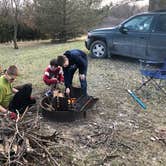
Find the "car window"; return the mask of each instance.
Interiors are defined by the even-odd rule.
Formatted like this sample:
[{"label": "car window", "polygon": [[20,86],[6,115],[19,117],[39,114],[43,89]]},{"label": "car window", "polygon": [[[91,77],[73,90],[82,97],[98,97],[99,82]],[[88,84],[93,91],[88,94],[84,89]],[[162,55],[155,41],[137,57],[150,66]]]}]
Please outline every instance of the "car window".
[{"label": "car window", "polygon": [[166,15],[160,15],[157,21],[156,27],[155,30],[157,32],[162,32],[166,33]]},{"label": "car window", "polygon": [[142,15],[144,16],[139,16],[135,17],[124,24],[123,26],[129,30],[130,31],[136,31],[145,32],[149,31],[151,23],[152,23],[153,17],[152,15]]}]

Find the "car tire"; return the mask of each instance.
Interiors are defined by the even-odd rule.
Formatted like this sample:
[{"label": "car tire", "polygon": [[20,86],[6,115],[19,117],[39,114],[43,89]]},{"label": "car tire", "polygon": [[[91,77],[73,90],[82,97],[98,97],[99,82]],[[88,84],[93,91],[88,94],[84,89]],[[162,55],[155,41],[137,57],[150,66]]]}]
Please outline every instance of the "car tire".
[{"label": "car tire", "polygon": [[105,42],[98,40],[96,41],[95,41],[91,44],[90,49],[91,54],[90,54],[92,58],[98,58],[99,59],[108,57],[107,56],[107,47]]}]

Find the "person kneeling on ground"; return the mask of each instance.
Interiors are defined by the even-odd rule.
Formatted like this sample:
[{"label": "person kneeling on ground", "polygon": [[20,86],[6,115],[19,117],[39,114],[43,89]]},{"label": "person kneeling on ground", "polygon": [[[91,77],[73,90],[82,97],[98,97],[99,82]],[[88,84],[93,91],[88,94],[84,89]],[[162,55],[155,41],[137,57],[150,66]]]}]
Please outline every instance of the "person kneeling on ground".
[{"label": "person kneeling on ground", "polygon": [[58,65],[63,67],[64,74],[64,78],[66,89],[66,94],[70,96],[70,91],[72,84],[73,76],[77,69],[79,70],[79,78],[81,86],[82,94],[86,96],[87,94],[87,83],[86,78],[88,63],[87,55],[83,51],[76,49],[72,49],[74,50],[69,50],[65,52],[62,56],[58,56],[57,61],[57,63]]},{"label": "person kneeling on ground", "polygon": [[7,114],[9,109],[10,112],[11,110],[10,116],[12,119],[16,119],[16,114],[18,110],[21,115],[24,112],[26,107],[36,103],[36,100],[31,98],[32,86],[32,84],[26,84],[17,89],[12,86],[12,84],[18,75],[18,70],[16,66],[15,65],[11,65],[0,78],[0,112]]},{"label": "person kneeling on ground", "polygon": [[60,83],[64,82],[63,72],[61,67],[57,65],[57,61],[56,59],[52,59],[50,62],[50,64],[45,70],[45,72],[43,76],[43,81],[44,81],[46,85],[50,86],[51,89],[46,92],[45,95],[47,96],[51,95],[52,91],[56,88],[57,84]]}]

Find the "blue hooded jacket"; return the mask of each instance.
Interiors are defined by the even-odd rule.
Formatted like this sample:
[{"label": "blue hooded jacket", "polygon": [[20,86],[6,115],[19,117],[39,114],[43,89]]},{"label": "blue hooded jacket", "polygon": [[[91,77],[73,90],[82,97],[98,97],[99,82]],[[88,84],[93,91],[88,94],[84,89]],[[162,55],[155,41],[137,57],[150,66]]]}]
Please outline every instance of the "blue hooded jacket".
[{"label": "blue hooded jacket", "polygon": [[83,51],[76,49],[72,49],[74,50],[69,50],[64,53],[64,55],[68,58],[69,62],[69,66],[67,67],[63,67],[65,82],[66,89],[67,88],[71,86],[71,84],[70,86],[72,80],[70,79],[72,79],[69,72],[71,71],[69,70],[72,66],[76,66],[74,67],[78,68],[79,72],[79,74],[84,74],[86,75],[88,63],[88,61],[86,53],[83,52]]}]

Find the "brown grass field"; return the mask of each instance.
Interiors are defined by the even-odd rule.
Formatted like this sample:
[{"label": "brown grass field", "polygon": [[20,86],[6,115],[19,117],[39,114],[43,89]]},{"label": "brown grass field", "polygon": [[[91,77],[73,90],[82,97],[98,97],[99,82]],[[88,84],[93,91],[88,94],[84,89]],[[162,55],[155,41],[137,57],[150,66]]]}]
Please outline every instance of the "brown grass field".
[{"label": "brown grass field", "polygon": [[[126,89],[134,89],[140,85],[141,81],[141,76],[139,70],[139,64],[137,60],[130,59],[117,56],[113,56],[112,58],[106,59],[93,59],[89,58],[89,64],[87,80],[88,80],[88,93],[93,96],[98,97],[99,101],[94,105],[92,109],[88,110],[86,119],[81,118],[73,122],[63,122],[59,123],[54,121],[50,121],[41,116],[41,131],[44,133],[51,133],[55,130],[60,131],[64,139],[57,146],[63,157],[57,160],[60,165],[91,166],[162,166],[166,166],[166,132],[164,136],[159,132],[162,129],[166,130],[166,97],[151,85],[145,87],[140,91],[137,94],[144,102],[147,106],[147,110],[143,110],[132,98],[126,91]],[[39,99],[41,99],[40,95],[47,88],[42,81],[42,76],[44,69],[48,64],[50,59],[62,54],[65,50],[74,48],[81,49],[89,53],[85,48],[83,39],[79,41],[74,41],[63,44],[50,44],[49,41],[40,41],[19,43],[20,49],[16,50],[13,49],[11,44],[0,45],[0,64],[2,68],[6,68],[9,64],[16,64],[20,71],[20,75],[15,84],[22,84],[30,81],[33,85],[33,93],[38,95]],[[75,77],[75,84],[80,85]],[[162,85],[166,87],[166,83],[164,81]]]}]

